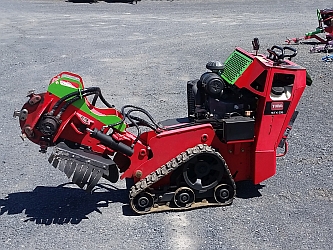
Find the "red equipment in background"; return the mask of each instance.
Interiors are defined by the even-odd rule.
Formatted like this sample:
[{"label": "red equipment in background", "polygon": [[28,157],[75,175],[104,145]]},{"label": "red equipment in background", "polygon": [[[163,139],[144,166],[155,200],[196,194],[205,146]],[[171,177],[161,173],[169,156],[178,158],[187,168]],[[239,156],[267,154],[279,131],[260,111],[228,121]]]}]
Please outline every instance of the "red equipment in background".
[{"label": "red equipment in background", "polygon": [[[81,76],[68,72],[63,72],[52,79],[47,92],[42,94],[28,93],[29,100],[20,111],[15,111],[14,115],[19,117],[22,135],[41,146],[41,152],[46,152],[48,147],[55,146],[49,160],[52,165],[62,171],[80,187],[91,191],[102,176],[112,182],[118,181],[118,172],[122,173],[120,179],[132,180],[133,184],[129,191],[130,205],[135,212],[141,214],[158,211],[181,210],[207,206],[218,206],[231,204],[235,196],[237,181],[250,180],[257,184],[274,175],[276,170],[277,147],[287,148],[286,140],[297,114],[296,107],[307,84],[311,85],[311,80],[307,75],[306,70],[290,60],[298,53],[294,48],[274,46],[268,50],[268,56],[258,54],[259,44],[258,38],[253,40],[254,54],[237,47],[223,65],[218,62],[209,62],[205,67],[210,71],[203,73],[199,79],[187,82],[188,117],[171,119],[157,123],[147,111],[139,107],[127,105],[118,110],[106,101],[97,87],[85,88]],[[99,97],[107,108],[96,108],[96,102]],[[93,95],[93,101],[87,100],[89,95]],[[142,127],[148,128],[143,133]]]},{"label": "red equipment in background", "polygon": [[[333,45],[333,9],[325,9],[321,10],[317,9],[317,16],[319,25],[316,29],[315,31],[306,33],[304,37],[294,38],[288,39],[288,37],[286,41],[288,44],[293,43],[299,43],[305,40],[312,39],[316,39],[320,43],[329,45]],[[322,37],[317,34],[322,34],[325,33],[325,38]]]}]

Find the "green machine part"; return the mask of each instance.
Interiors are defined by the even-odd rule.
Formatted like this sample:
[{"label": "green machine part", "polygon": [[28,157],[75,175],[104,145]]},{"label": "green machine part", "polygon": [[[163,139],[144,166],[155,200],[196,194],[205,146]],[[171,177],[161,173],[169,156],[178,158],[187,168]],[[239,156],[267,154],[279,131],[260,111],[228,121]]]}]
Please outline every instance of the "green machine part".
[{"label": "green machine part", "polygon": [[[48,86],[48,92],[60,98],[64,97],[64,96],[74,92],[80,92],[77,90],[82,90],[83,86],[79,80],[69,77],[64,77],[59,78]],[[99,115],[93,112],[88,106],[84,97],[79,99],[71,104],[88,115],[98,120],[102,123],[106,125],[110,125],[120,123],[112,128],[114,128],[121,132],[125,131],[126,125],[123,121],[121,124],[121,118],[116,115]],[[75,88],[72,84],[65,85],[67,84],[61,84],[61,82],[73,83],[79,87]],[[71,98],[67,99],[70,100]]]},{"label": "green machine part", "polygon": [[323,30],[322,24],[323,20],[319,9],[317,9],[317,16],[319,24],[319,25],[316,29],[315,31],[309,32],[305,34],[305,36],[309,36],[314,35],[321,33],[324,33],[324,28]]},{"label": "green machine part", "polygon": [[240,52],[236,50],[226,59],[226,60],[224,64],[224,69],[221,75],[222,78],[228,83],[232,85],[236,82],[236,81],[243,73],[252,62],[253,60],[250,58],[244,55]]}]

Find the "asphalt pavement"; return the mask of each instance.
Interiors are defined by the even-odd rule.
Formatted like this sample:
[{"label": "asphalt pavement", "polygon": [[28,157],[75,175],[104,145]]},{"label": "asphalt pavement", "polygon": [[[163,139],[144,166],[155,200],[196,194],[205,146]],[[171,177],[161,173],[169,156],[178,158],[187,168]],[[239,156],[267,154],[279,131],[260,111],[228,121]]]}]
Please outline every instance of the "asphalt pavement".
[{"label": "asphalt pavement", "polygon": [[287,37],[301,36],[317,27],[316,9],[333,8],[327,1],[320,0],[316,1],[281,0],[273,1],[255,0],[251,1],[241,0],[186,0],[162,1],[144,0],[132,3],[127,1],[102,1],[91,3],[82,1],[48,0],[0,0],[0,116],[0,249],[215,249],[333,249],[333,133],[332,122],[333,90],[332,63],[323,63],[320,58],[326,54],[309,54],[310,44],[296,45],[298,54],[294,61],[307,69],[313,80],[313,85],[307,88],[298,106],[299,113],[289,140],[289,153],[284,157],[278,159],[276,175],[257,186],[246,183],[239,184],[237,197],[231,206],[199,209],[183,212],[169,212],[134,216],[129,207],[125,182],[121,181],[112,185],[105,181],[90,195],[70,184],[64,174],[48,164],[46,155],[38,152],[38,147],[30,142],[21,140],[18,121],[12,117],[14,109],[20,109],[26,99],[27,91],[32,89],[44,93],[51,78],[62,71],[72,71],[82,76],[86,86],[99,86],[108,101],[118,107],[128,104],[138,105],[149,111],[156,120],[185,116],[187,112],[186,95],[186,81],[198,78],[205,70],[206,62],[214,60],[224,61],[237,45],[250,51],[253,37],[259,37],[262,54],[273,45],[282,45]]}]

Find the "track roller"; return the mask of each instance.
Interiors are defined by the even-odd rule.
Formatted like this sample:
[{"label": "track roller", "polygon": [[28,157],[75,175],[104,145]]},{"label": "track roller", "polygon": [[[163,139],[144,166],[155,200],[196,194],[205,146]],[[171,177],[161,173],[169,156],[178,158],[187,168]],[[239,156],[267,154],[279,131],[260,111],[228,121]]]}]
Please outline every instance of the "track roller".
[{"label": "track roller", "polygon": [[174,198],[174,202],[177,207],[189,207],[194,203],[195,199],[195,195],[192,189],[185,187],[179,187],[175,192]]},{"label": "track roller", "polygon": [[215,201],[221,204],[226,204],[231,203],[233,198],[235,194],[235,192],[234,188],[227,184],[221,184],[217,186],[216,186],[214,190],[214,195]]},{"label": "track roller", "polygon": [[130,200],[130,203],[132,208],[136,213],[141,214],[149,212],[150,210],[154,205],[154,201],[153,197],[150,193],[146,192],[142,192],[133,199]]}]

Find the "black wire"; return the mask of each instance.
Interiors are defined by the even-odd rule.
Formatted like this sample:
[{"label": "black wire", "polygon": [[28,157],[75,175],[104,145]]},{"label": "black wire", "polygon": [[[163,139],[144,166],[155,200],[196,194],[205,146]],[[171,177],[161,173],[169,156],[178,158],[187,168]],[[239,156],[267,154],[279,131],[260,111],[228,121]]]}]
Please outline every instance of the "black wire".
[{"label": "black wire", "polygon": [[122,117],[121,120],[115,123],[107,125],[109,128],[113,128],[118,125],[123,124],[125,120],[125,117],[122,113]]},{"label": "black wire", "polygon": [[128,115],[132,112],[137,111],[144,113],[156,127],[157,128],[163,130],[163,126],[162,128],[154,119],[150,114],[149,112],[144,109],[143,108],[132,105],[126,105],[122,107],[121,112],[123,115],[124,113],[124,109],[127,108],[133,108],[136,110],[132,110],[126,114]]},{"label": "black wire", "polygon": [[109,108],[114,108],[114,105],[109,104],[102,95],[99,87],[92,87],[81,90],[75,91],[64,96],[58,100],[49,113],[49,115],[53,115],[56,110],[60,105],[62,103],[66,100],[70,98],[75,97],[68,103],[70,104],[65,104],[62,108],[60,112],[61,112],[60,117],[61,115],[69,105],[78,100],[82,98],[82,96],[87,96],[93,94],[95,94],[94,98],[92,102],[92,104],[94,107],[98,97],[99,97],[103,103],[105,105]]},{"label": "black wire", "polygon": [[139,126],[128,114],[129,113],[133,111],[137,111],[135,110],[129,110],[127,114],[126,113],[126,118],[135,126],[137,130],[137,134],[135,139],[132,144],[132,147],[138,142],[139,138],[141,135],[141,130]]},{"label": "black wire", "polygon": [[99,95],[97,94],[96,93],[91,103],[94,107],[95,105]]},{"label": "black wire", "polygon": [[134,120],[138,121],[139,122],[139,126],[140,125],[146,126],[150,128],[156,132],[157,132],[157,130],[155,126],[147,121],[139,117],[138,117],[131,115],[129,116]]},{"label": "black wire", "polygon": [[114,108],[115,106],[108,103],[104,97],[102,95],[100,90],[99,95],[99,97],[103,103],[105,105],[109,108]]},{"label": "black wire", "polygon": [[109,108],[114,108],[114,105],[109,104],[106,100],[101,93],[101,90],[99,90],[98,93],[96,93],[91,103],[94,107],[97,101],[98,97],[100,98],[103,104]]},{"label": "black wire", "polygon": [[78,95],[78,92],[74,91],[76,92],[73,92],[64,96],[57,101],[49,113],[49,115],[53,115],[53,114],[57,108],[58,108],[61,103],[67,99],[76,95]]},{"label": "black wire", "polygon": [[142,118],[135,116],[131,115],[132,112],[141,112],[141,110],[139,109],[132,109],[128,111],[127,110],[126,117],[132,116],[132,120],[133,119],[143,122],[150,123]]},{"label": "black wire", "polygon": [[120,113],[121,111],[122,116],[121,120],[115,123],[111,124],[108,125],[109,128],[114,128],[116,126],[124,123],[126,118],[125,108],[132,107],[138,108],[138,107],[131,105],[126,105],[122,107]]},{"label": "black wire", "polygon": [[83,97],[89,96],[90,95],[95,94],[95,95],[99,93],[93,92],[87,92],[89,93],[85,93],[80,96],[77,96],[73,98],[66,102],[67,103],[63,105],[58,114],[57,117],[57,118],[61,119],[60,118],[62,114],[69,106],[70,105],[75,102],[79,100]]},{"label": "black wire", "polygon": [[[141,130],[138,123],[135,120],[142,123],[151,128],[155,131],[157,132],[157,129],[163,129],[163,127],[159,126],[159,125],[147,111],[140,107],[139,107],[132,105],[126,105],[121,108],[122,119],[118,122],[111,124],[108,125],[108,127],[113,128],[118,125],[124,123],[126,118],[135,126],[138,132],[136,137],[132,145],[133,147],[137,142],[141,134]],[[129,114],[133,112],[141,112],[145,114],[150,120],[153,124],[153,125],[141,118],[134,116],[133,116]],[[126,108],[132,108],[132,109],[126,112],[125,111]]]},{"label": "black wire", "polygon": [[100,93],[100,88],[96,87],[89,87],[91,88],[82,89],[84,90],[78,89],[78,90],[68,94],[59,99],[55,104],[49,113],[49,115],[53,115],[53,114],[63,101],[64,101],[74,96],[79,96],[87,92],[92,92],[99,91]]}]

